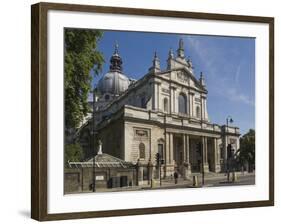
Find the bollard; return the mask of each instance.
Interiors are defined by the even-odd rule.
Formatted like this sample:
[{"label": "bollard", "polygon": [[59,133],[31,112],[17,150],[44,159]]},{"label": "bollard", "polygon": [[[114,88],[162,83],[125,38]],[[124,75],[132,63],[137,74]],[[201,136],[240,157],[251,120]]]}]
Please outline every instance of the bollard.
[{"label": "bollard", "polygon": [[227,172],[227,182],[230,182],[230,172]]},{"label": "bollard", "polygon": [[154,179],[151,179],[151,188],[154,188],[155,187],[155,183]]},{"label": "bollard", "polygon": [[237,176],[236,172],[233,172],[232,175],[232,182],[236,182],[237,180]]},{"label": "bollard", "polygon": [[198,186],[198,177],[197,176],[193,176],[193,186],[196,187]]}]

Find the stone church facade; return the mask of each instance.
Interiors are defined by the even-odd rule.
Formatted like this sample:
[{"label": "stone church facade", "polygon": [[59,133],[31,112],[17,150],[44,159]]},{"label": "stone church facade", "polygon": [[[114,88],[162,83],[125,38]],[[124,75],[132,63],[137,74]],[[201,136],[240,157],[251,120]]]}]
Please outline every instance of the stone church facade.
[{"label": "stone church facade", "polygon": [[[173,175],[176,170],[183,178],[189,178],[192,173],[207,172],[225,172],[228,155],[227,147],[230,143],[232,148],[235,152],[239,147],[239,128],[227,125],[220,125],[212,123],[209,118],[207,108],[208,93],[203,73],[197,78],[190,59],[186,59],[183,40],[181,38],[176,54],[169,50],[165,68],[161,68],[159,59],[156,53],[147,74],[138,80],[129,79],[123,72],[122,59],[116,47],[110,61],[110,70],[102,77],[97,86],[94,97],[94,124],[97,135],[95,139],[100,139],[103,144],[103,151],[108,154],[139,165],[142,178],[147,178],[146,167],[150,164],[156,164],[155,156],[158,152],[163,160],[162,173],[163,178]],[[81,127],[81,137],[84,130],[91,127],[91,119]],[[92,147],[85,143],[84,147]]]}]

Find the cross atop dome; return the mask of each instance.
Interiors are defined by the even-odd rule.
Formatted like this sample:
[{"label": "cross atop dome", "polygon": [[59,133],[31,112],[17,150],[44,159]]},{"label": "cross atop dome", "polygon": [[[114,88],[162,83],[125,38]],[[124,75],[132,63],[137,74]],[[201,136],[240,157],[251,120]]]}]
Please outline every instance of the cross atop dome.
[{"label": "cross atop dome", "polygon": [[119,46],[116,40],[115,44],[115,48],[114,55],[119,55],[119,51],[118,50]]}]

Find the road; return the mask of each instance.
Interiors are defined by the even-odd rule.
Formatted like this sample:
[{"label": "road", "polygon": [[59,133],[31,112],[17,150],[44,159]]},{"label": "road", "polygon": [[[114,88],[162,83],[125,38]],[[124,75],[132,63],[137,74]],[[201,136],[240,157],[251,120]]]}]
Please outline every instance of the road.
[{"label": "road", "polygon": [[[195,186],[200,188],[203,187],[212,187],[229,186],[250,185],[254,185],[255,183],[255,174],[253,173],[251,174],[247,174],[243,175],[241,174],[237,174],[237,179],[235,182],[229,181],[227,181],[227,176],[223,174],[211,176],[206,176],[204,180],[204,184],[202,187],[202,176],[198,174],[198,186]],[[156,182],[153,188],[154,189],[166,189],[187,188],[194,188],[193,184],[191,180],[183,180],[179,179],[178,183],[176,185],[173,180],[164,180],[163,179],[161,187],[159,182]],[[152,189],[148,186],[146,186],[141,189]]]},{"label": "road", "polygon": [[[244,185],[254,185],[255,183],[255,174],[253,173],[245,173],[245,175],[241,174],[242,173],[237,173],[237,181],[233,182],[229,182],[227,181],[227,177],[226,175],[222,173],[218,174],[214,174],[210,173],[205,176],[204,183],[203,187],[202,185],[202,176],[201,174],[197,174],[198,182],[198,186],[195,188],[210,187],[235,186]],[[114,188],[110,189],[106,188],[102,189],[97,189],[97,192],[108,192],[131,191],[148,190],[167,189],[190,188],[194,188],[192,180],[184,180],[180,178],[179,179],[177,184],[174,183],[174,179],[172,178],[168,178],[170,179],[166,179],[162,180],[162,184],[160,187],[160,184],[159,180],[154,180],[152,189],[151,184],[147,185],[134,186],[118,188]],[[92,193],[90,192],[84,192],[87,193]],[[79,192],[74,192],[77,193]]]}]

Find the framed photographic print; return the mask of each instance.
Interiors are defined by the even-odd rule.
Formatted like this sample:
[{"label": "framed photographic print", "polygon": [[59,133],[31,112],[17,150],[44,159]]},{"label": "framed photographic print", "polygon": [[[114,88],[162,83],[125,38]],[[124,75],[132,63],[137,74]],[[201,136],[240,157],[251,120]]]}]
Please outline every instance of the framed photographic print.
[{"label": "framed photographic print", "polygon": [[32,177],[32,218],[42,221],[49,220],[130,215],[265,206],[272,206],[274,202],[274,18],[188,12],[47,3],[32,4]]}]

